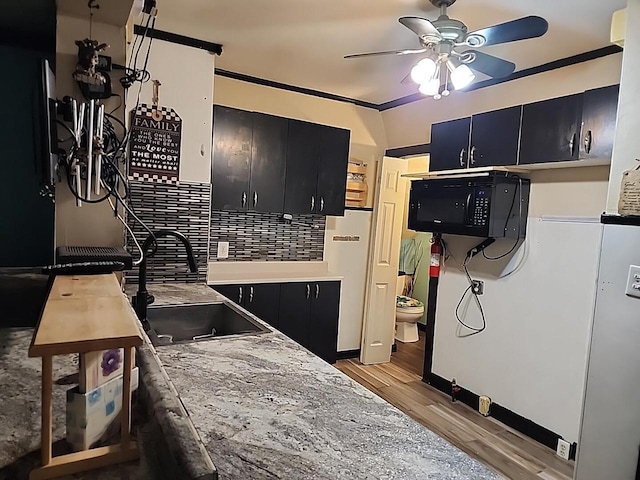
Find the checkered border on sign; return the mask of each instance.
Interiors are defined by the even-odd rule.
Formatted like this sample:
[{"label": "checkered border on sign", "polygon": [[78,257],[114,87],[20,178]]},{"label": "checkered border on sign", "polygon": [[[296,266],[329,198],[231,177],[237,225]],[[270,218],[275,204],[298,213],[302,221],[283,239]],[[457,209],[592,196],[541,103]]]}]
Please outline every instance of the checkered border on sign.
[{"label": "checkered border on sign", "polygon": [[147,173],[131,172],[133,173],[129,176],[129,180],[138,180],[163,184],[176,185],[180,184],[178,177],[171,177],[164,175],[151,174]]},{"label": "checkered border on sign", "polygon": [[160,111],[162,117],[171,120],[181,120],[180,116],[172,109],[167,107],[161,106],[160,107],[150,106],[146,104],[142,104],[138,106],[136,111],[136,115],[143,115],[150,118],[153,118],[153,111]]}]

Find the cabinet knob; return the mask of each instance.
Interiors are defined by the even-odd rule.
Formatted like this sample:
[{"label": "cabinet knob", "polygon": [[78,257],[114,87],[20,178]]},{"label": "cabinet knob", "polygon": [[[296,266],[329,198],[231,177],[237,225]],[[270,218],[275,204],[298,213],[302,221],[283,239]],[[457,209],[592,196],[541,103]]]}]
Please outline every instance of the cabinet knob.
[{"label": "cabinet knob", "polygon": [[315,208],[315,196],[312,195],[311,198],[311,206],[310,211],[313,212]]},{"label": "cabinet knob", "polygon": [[316,284],[315,287],[315,299],[318,299],[319,297],[320,289],[319,284]]},{"label": "cabinet knob", "polygon": [[461,167],[465,167],[465,158],[466,150],[467,149],[463,148],[460,153],[460,158],[459,156],[460,161],[460,165]]},{"label": "cabinet knob", "polygon": [[473,146],[470,151],[470,162],[472,165],[475,164],[475,154],[476,150],[477,150],[475,146]]},{"label": "cabinet knob", "polygon": [[255,191],[253,197],[253,206],[256,207],[258,202],[258,195],[257,191]]},{"label": "cabinet knob", "polygon": [[306,286],[306,298],[309,299],[310,297],[310,286],[308,283]]}]

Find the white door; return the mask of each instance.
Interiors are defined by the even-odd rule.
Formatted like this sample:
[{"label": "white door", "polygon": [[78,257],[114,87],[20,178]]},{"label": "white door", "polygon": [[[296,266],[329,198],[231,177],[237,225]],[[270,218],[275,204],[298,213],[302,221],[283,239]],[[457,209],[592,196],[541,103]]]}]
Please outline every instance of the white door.
[{"label": "white door", "polygon": [[371,242],[372,247],[368,273],[365,311],[360,361],[364,364],[389,363],[394,336],[396,300],[396,289],[403,218],[406,198],[405,196],[407,180],[401,176],[407,171],[407,160],[384,157],[378,175],[376,201],[374,209],[374,222],[372,228]]}]

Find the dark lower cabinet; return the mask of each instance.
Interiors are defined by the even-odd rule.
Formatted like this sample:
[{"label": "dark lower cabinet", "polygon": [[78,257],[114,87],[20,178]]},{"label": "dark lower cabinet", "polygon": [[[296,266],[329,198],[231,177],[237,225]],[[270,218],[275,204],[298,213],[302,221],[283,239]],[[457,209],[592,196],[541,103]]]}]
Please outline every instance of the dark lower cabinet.
[{"label": "dark lower cabinet", "polygon": [[313,282],[272,284],[216,285],[211,287],[247,310],[329,363],[335,363],[337,356],[337,341],[341,285],[339,281],[327,281],[325,282]]},{"label": "dark lower cabinet", "polygon": [[312,283],[288,283],[281,286],[280,319],[279,318],[280,331],[304,347],[308,347],[310,338],[311,326],[311,295]]},{"label": "dark lower cabinet", "polygon": [[243,307],[259,318],[275,328],[279,328],[279,313],[280,291],[280,284],[276,283],[272,284],[230,285],[216,285],[211,287],[237,304]]},{"label": "dark lower cabinet", "polygon": [[469,167],[506,166],[517,165],[518,159],[520,126],[522,107],[517,106],[509,108],[473,115],[471,122],[471,145],[469,153]]},{"label": "dark lower cabinet", "polygon": [[334,364],[337,359],[337,345],[338,323],[340,300],[340,282],[318,282],[313,285],[311,308],[311,334],[308,349],[329,363]]},{"label": "dark lower cabinet", "polygon": [[520,164],[530,164],[577,160],[579,155],[579,150],[583,98],[583,94],[577,94],[529,104],[523,106],[520,153]]}]

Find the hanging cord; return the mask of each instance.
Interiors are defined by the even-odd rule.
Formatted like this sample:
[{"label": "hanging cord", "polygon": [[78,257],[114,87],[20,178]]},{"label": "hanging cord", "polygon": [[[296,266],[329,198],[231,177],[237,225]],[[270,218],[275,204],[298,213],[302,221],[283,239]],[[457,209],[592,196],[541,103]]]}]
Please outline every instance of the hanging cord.
[{"label": "hanging cord", "polygon": [[[463,268],[469,285],[463,293],[455,309],[455,315],[458,322],[464,327],[471,331],[470,333],[458,336],[464,338],[476,335],[484,331],[487,324],[484,310],[478,295],[473,288],[473,280],[469,273],[467,266],[468,262],[472,259],[467,255],[463,264]],[[480,312],[482,321],[482,326],[478,328],[469,325],[462,320],[459,311],[464,300],[470,291]]]},{"label": "hanging cord", "polygon": [[138,266],[142,261],[144,257],[144,253],[142,248],[131,228],[128,225],[125,220],[117,211],[116,207],[109,197],[108,201],[115,214],[122,224],[126,229],[130,235],[135,245],[139,252],[139,258],[133,262],[133,266]]}]

